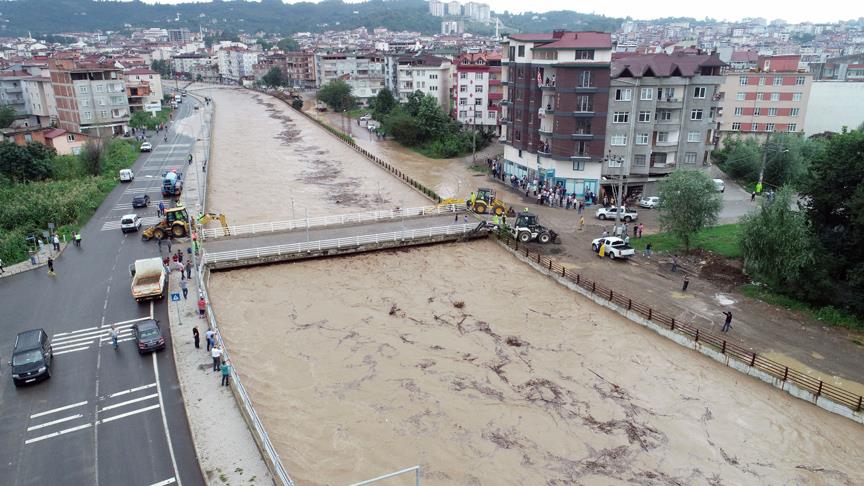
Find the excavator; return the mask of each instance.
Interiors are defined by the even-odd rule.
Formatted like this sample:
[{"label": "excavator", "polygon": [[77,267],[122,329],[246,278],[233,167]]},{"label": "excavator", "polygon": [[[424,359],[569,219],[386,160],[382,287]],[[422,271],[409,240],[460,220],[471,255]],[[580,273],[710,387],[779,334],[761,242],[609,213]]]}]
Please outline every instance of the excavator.
[{"label": "excavator", "polygon": [[[178,207],[166,209],[163,219],[153,226],[144,229],[141,233],[142,240],[147,241],[153,238],[161,239],[170,238],[181,238],[191,234],[191,221],[185,207],[180,206]],[[223,214],[207,213],[202,213],[197,219],[197,225],[202,226],[210,221],[217,220],[221,223],[226,235],[230,233],[226,218]]]},{"label": "excavator", "polygon": [[467,208],[479,214],[484,214],[488,211],[500,216],[506,212],[506,208],[503,202],[495,196],[495,191],[490,188],[478,188],[474,195],[473,199],[469,197],[467,200],[451,198],[443,200],[438,206],[451,205],[458,205],[465,204]]}]

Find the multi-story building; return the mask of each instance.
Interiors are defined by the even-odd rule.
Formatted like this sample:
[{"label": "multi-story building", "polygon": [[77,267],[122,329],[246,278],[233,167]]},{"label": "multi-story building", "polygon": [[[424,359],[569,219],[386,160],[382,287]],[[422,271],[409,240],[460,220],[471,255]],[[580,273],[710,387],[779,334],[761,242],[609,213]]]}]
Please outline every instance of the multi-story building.
[{"label": "multi-story building", "polygon": [[233,46],[220,49],[217,54],[217,61],[219,74],[223,80],[238,82],[245,78],[249,78],[254,76],[254,66],[258,64],[259,52],[249,50],[239,47]]},{"label": "multi-story building", "polygon": [[[606,160],[601,173],[606,176],[627,175],[625,196],[653,192],[653,184],[677,167],[703,167],[715,143],[715,116],[719,100],[718,91],[723,78],[720,72],[725,65],[715,54],[679,53],[672,54],[624,55],[612,60],[605,143]],[[601,193],[613,196],[618,189],[610,182]]]},{"label": "multi-story building", "polygon": [[122,71],[112,64],[87,61],[78,61],[66,59],[53,59],[50,64],[50,75],[57,107],[59,126],[68,132],[79,133],[99,137],[123,134],[130,117],[130,113]]},{"label": "multi-story building", "polygon": [[192,53],[188,54],[180,54],[176,55],[171,58],[174,73],[187,75],[193,73],[198,68],[208,68],[212,63],[210,57],[202,54],[197,54]]},{"label": "multi-story building", "polygon": [[163,92],[161,76],[159,73],[148,68],[133,68],[123,72],[129,105],[131,113],[143,109],[149,103],[161,103],[163,96]]},{"label": "multi-story building", "polygon": [[184,43],[189,42],[191,38],[190,31],[186,28],[180,28],[176,29],[167,29],[168,38],[169,42],[178,43]]},{"label": "multi-story building", "polygon": [[286,68],[288,77],[293,83],[293,87],[304,88],[314,88],[316,84],[315,56],[313,51],[291,51],[285,53],[286,61]]},{"label": "multi-story building", "polygon": [[727,72],[720,90],[721,102],[720,125],[719,129],[721,137],[737,134],[746,134],[763,138],[773,132],[791,132],[795,133],[803,131],[807,106],[812,82],[812,75],[798,68],[800,56],[796,55],[786,56],[760,56],[756,70],[732,71]]},{"label": "multi-story building", "polygon": [[27,114],[26,101],[22,79],[29,77],[28,73],[21,71],[5,71],[0,73],[0,105],[8,106],[14,109],[16,114],[23,115]]},{"label": "multi-story building", "polygon": [[864,82],[824,81],[813,81],[806,111],[807,115],[804,125],[805,136],[809,136],[826,132],[839,132],[845,127],[851,130],[859,127],[864,120]]},{"label": "multi-story building", "polygon": [[316,87],[320,87],[336,79],[341,79],[347,82],[352,88],[352,95],[362,103],[366,103],[380,91],[385,85],[384,67],[385,63],[383,56],[377,54],[341,53],[318,53],[315,58],[316,78]]},{"label": "multi-story building", "polygon": [[386,63],[390,68],[390,72],[395,74],[395,78],[388,78],[384,84],[391,90],[398,101],[404,103],[408,101],[408,96],[415,92],[419,91],[436,99],[441,107],[445,112],[449,110],[449,93],[451,64],[449,60],[435,56],[419,54],[414,56],[389,56]]},{"label": "multi-story building", "polygon": [[810,72],[812,73],[814,81],[854,81],[859,82],[864,81],[864,54],[851,55],[835,58],[830,58],[823,62],[815,62],[809,63]]},{"label": "multi-story building", "polygon": [[446,11],[447,15],[452,16],[461,16],[462,12],[462,7],[459,1],[454,0],[447,3],[446,7]]},{"label": "multi-story building", "polygon": [[478,53],[464,53],[453,61],[456,66],[455,83],[453,94],[453,114],[455,119],[462,124],[471,125],[495,133],[500,136],[500,119],[502,94],[501,79],[501,55],[493,52],[480,52]]},{"label": "multi-story building", "polygon": [[429,13],[434,16],[439,17],[443,17],[445,14],[445,4],[438,0],[429,0]]},{"label": "multi-story building", "polygon": [[612,46],[610,33],[553,31],[545,34],[513,34],[502,41],[502,81],[504,87],[503,118],[506,125],[504,159],[505,173],[565,186],[567,192],[581,196],[589,191],[596,194],[599,188],[604,150]]},{"label": "multi-story building", "polygon": [[469,2],[464,5],[464,15],[470,18],[474,21],[481,22],[489,22],[491,19],[491,11],[488,4],[475,2]]}]

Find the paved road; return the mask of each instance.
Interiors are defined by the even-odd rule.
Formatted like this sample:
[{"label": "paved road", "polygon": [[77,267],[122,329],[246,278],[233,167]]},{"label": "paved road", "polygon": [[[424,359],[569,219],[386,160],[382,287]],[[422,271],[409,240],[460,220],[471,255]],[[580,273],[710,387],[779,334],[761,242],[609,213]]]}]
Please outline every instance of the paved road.
[{"label": "paved road", "polygon": [[[124,235],[115,227],[120,215],[132,212],[129,206],[132,194],[146,190],[156,202],[160,198],[158,190],[160,172],[169,167],[182,167],[195,140],[171,131],[167,143],[154,136],[154,153],[142,155],[135,164],[136,181],[116,187],[83,230],[82,248],[71,246],[56,260],[56,278],[39,269],[0,280],[0,473],[3,485],[105,485],[204,484],[193,446],[168,338],[168,349],[153,355],[139,356],[131,340],[123,341],[115,352],[105,338],[110,324],[121,322],[122,336],[127,340],[131,321],[152,315],[167,325],[167,304],[138,304],[130,297],[128,267],[135,259],[154,256],[156,246],[142,242],[135,233]],[[8,362],[16,333],[40,326],[54,336],[55,368],[51,380],[20,388],[13,387]],[[192,115],[194,101],[189,97],[175,115],[175,123]]]}]

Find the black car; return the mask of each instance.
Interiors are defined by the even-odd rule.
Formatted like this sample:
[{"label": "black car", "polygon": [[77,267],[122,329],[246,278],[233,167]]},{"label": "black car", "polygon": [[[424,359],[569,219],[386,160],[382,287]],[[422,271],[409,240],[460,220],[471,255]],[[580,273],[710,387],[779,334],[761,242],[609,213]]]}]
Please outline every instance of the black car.
[{"label": "black car", "polygon": [[148,207],[150,204],[150,197],[145,194],[143,195],[137,195],[133,197],[132,202],[132,208]]},{"label": "black car", "polygon": [[138,351],[141,354],[148,352],[160,350],[165,348],[165,339],[157,320],[150,319],[137,323],[132,326],[132,333],[136,343]]},{"label": "black car", "polygon": [[13,383],[17,386],[50,378],[53,364],[53,352],[49,338],[43,329],[35,329],[19,333],[16,339],[10,364],[12,371]]}]

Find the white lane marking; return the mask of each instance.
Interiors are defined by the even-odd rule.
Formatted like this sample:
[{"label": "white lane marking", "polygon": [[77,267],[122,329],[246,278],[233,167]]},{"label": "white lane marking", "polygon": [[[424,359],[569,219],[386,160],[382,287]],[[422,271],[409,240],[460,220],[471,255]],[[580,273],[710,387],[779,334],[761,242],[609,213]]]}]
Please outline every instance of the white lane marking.
[{"label": "white lane marking", "polygon": [[173,477],[157,483],[152,484],[151,486],[164,486],[175,483],[176,481],[177,480]]},{"label": "white lane marking", "polygon": [[53,353],[55,356],[60,355],[67,354],[73,352],[81,351],[89,349],[89,345],[84,347],[66,350],[58,352]]},{"label": "white lane marking", "polygon": [[68,421],[77,419],[83,417],[83,414],[77,414],[75,415],[66,417],[52,421],[32,426],[28,427],[27,432],[50,426],[54,425]]},{"label": "white lane marking", "polygon": [[100,420],[95,423],[99,424],[103,424],[126,417],[158,408],[162,405],[159,404],[146,407],[121,414],[106,418]]},{"label": "white lane marking", "polygon": [[[134,319],[123,321],[113,323],[114,325],[119,326],[127,324],[129,324],[146,320],[151,319],[152,319],[152,307],[153,303],[151,300],[151,316],[147,317],[136,318]],[[104,327],[108,327],[112,324],[108,324],[101,326]]]},{"label": "white lane marking", "polygon": [[156,382],[149,384],[129,389],[114,393],[109,395],[105,398],[113,398],[142,390],[156,386]]},{"label": "white lane marking", "polygon": [[52,346],[52,348],[55,352],[64,350],[81,347],[86,347],[93,343],[91,338],[90,342],[79,342],[61,345]]},{"label": "white lane marking", "polygon": [[30,415],[30,419],[32,419],[47,415],[58,412],[85,405],[89,402],[87,401],[83,401],[76,403],[72,404],[49,410]]},{"label": "white lane marking", "polygon": [[56,343],[57,339],[57,338],[68,335],[78,334],[98,329],[98,327],[89,327],[91,328],[86,328],[73,331],[57,333],[53,334],[53,339]]},{"label": "white lane marking", "polygon": [[151,299],[150,306],[150,319],[153,319],[154,311],[154,303]]},{"label": "white lane marking", "polygon": [[25,445],[30,444],[41,441],[46,439],[63,435],[76,431],[81,430],[88,428],[92,426],[92,424],[89,423],[49,434],[26,440],[25,441]]},{"label": "white lane marking", "polygon": [[145,400],[158,397],[158,394],[152,394],[141,397],[114,404],[108,406],[104,406],[101,410],[98,410],[99,414],[106,411],[133,403],[139,402]]},{"label": "white lane marking", "polygon": [[[159,405],[162,417],[164,431],[166,436],[166,439],[173,467],[173,472],[175,473],[175,477],[178,477],[178,472],[177,465],[169,430],[161,393],[161,386],[159,380],[159,373],[157,363],[156,353],[152,353],[152,359],[155,377],[155,381],[159,400]],[[179,479],[177,481],[178,486],[182,485]]]}]

